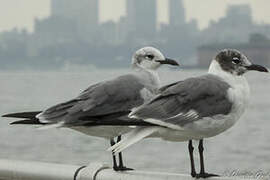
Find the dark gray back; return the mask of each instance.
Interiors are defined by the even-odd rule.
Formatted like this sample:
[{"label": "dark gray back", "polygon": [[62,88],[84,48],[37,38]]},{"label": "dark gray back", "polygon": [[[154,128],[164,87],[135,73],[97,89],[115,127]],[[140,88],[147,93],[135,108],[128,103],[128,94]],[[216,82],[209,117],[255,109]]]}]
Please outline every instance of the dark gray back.
[{"label": "dark gray back", "polygon": [[[195,78],[190,78],[179,82],[167,87],[161,94],[157,96],[150,102],[146,103],[137,110],[134,114],[140,118],[144,119],[149,118],[157,119],[167,121],[165,122],[175,121],[175,119],[168,119],[173,117],[182,113],[176,120],[178,124],[185,124],[184,121],[191,121],[214,115],[222,114],[226,115],[230,112],[232,105],[230,101],[227,97],[227,91],[230,87],[229,84],[224,81],[220,78],[214,75],[210,75],[210,74]],[[187,113],[191,110],[196,112],[198,116],[187,116]]]}]

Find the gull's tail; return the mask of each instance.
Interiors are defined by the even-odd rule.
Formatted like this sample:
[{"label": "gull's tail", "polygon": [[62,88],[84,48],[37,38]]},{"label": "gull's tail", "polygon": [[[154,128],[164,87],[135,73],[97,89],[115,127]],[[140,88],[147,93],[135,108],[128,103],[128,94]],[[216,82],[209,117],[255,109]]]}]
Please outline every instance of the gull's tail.
[{"label": "gull's tail", "polygon": [[[153,124],[138,119],[120,118],[122,117],[128,113],[124,112],[125,113],[117,113],[101,116],[100,117],[86,116],[79,117],[78,120],[77,120],[78,125],[89,126],[109,126],[107,125],[114,126],[155,126],[157,125]],[[2,117],[23,119],[9,123],[12,125],[22,124],[27,125],[50,125],[55,123],[51,123],[41,122],[37,117],[37,115],[41,113],[43,111],[34,111],[30,112],[23,112],[7,114],[3,115]],[[73,125],[77,125],[77,124],[73,124]]]},{"label": "gull's tail", "polygon": [[108,151],[112,151],[114,153],[118,153],[122,151],[133,144],[134,144],[139,141],[149,136],[155,132],[159,130],[159,127],[139,127],[133,130],[125,137],[119,142],[114,145],[108,149]]},{"label": "gull's tail", "polygon": [[28,125],[38,124],[42,125],[43,123],[40,122],[36,117],[37,114],[41,113],[41,111],[34,111],[30,112],[23,112],[7,114],[6,114],[1,117],[15,118],[19,118],[24,120],[15,121],[10,123],[11,125],[16,124],[30,124]]},{"label": "gull's tail", "polygon": [[23,118],[23,120],[21,120],[15,121],[10,123],[10,125],[20,124],[35,125],[45,125],[43,126],[38,129],[43,130],[44,130],[48,129],[61,127],[63,124],[63,122],[55,123],[56,124],[51,124],[40,122],[38,118],[36,116],[42,112],[40,111],[35,111],[31,112],[23,112],[7,114],[2,116],[2,117],[15,118]]}]

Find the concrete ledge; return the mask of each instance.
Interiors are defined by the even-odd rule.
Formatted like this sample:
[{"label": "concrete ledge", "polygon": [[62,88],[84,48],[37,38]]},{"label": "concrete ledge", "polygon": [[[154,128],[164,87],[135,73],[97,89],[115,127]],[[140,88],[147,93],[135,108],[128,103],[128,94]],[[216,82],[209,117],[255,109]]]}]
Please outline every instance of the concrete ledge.
[{"label": "concrete ledge", "polygon": [[80,166],[71,165],[57,164],[26,161],[20,161],[10,160],[0,159],[0,179],[3,180],[57,180],[71,180],[74,175],[76,171]]},{"label": "concrete ledge", "polygon": [[[60,164],[39,162],[23,161],[0,159],[0,180],[195,180],[190,175],[176,174],[170,173],[150,172],[136,171],[116,172],[112,170],[109,166],[101,163],[92,163],[86,166]],[[255,180],[254,178],[228,177],[217,177],[213,178],[209,178],[206,180]],[[257,178],[256,180],[265,180],[267,179],[261,178]]]},{"label": "concrete ledge", "polygon": [[[110,169],[106,169],[104,170],[98,174],[95,180],[196,180],[196,178],[193,178],[189,175],[183,174],[165,173],[153,172],[135,171],[119,172],[115,172]],[[236,177],[219,177],[207,178],[207,180],[256,180],[253,178],[246,178],[240,177],[234,176]],[[262,178],[260,179],[255,179],[258,180],[267,180]]]}]

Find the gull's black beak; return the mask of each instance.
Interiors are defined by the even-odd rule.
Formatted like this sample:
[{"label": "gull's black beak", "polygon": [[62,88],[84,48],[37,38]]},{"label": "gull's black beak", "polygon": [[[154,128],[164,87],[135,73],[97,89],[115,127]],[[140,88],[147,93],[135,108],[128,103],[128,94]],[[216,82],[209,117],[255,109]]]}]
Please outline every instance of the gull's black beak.
[{"label": "gull's black beak", "polygon": [[253,70],[261,72],[269,72],[268,69],[260,65],[254,64],[253,64],[249,66],[246,66],[247,70]]},{"label": "gull's black beak", "polygon": [[156,60],[156,62],[159,62],[161,64],[168,64],[176,66],[179,66],[178,62],[172,59],[166,58],[164,59],[166,60]]}]

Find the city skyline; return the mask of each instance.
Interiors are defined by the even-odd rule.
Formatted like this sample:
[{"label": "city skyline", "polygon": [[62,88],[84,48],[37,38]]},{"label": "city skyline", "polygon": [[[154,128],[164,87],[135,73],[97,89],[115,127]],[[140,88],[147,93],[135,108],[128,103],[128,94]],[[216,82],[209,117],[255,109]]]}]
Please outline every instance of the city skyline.
[{"label": "city skyline", "polygon": [[[251,0],[226,0],[222,1],[206,0],[202,3],[195,0],[184,0],[184,5],[186,8],[186,15],[188,22],[193,18],[197,19],[200,29],[207,27],[210,20],[216,20],[224,16],[226,8],[228,4],[241,4],[245,3],[250,5],[252,9],[253,13],[254,20],[259,23],[265,22],[266,23],[270,23],[270,12],[264,10],[270,3],[269,1],[265,0],[257,0],[256,2]],[[0,1],[3,6],[0,7],[0,31],[4,31],[9,30],[16,27],[20,29],[26,28],[29,31],[33,32],[33,24],[35,18],[42,18],[46,17],[50,15],[50,0],[42,0],[37,2],[33,0],[18,1],[12,0],[8,1],[0,0]],[[120,17],[126,15],[125,9],[125,5],[124,0],[100,0],[100,22],[111,20],[117,21]],[[161,0],[157,0],[158,23],[167,23],[169,18],[167,13],[168,9],[167,1]],[[111,11],[110,7],[114,7],[113,10],[115,11]],[[204,13],[204,16],[200,15]]]},{"label": "city skyline", "polygon": [[[270,23],[259,23],[253,20],[253,10],[250,4],[243,3],[233,4],[226,6],[225,15],[216,20],[212,20],[207,28],[202,30],[198,28],[198,24],[197,19],[188,20],[187,13],[186,4],[181,0],[170,0],[168,5],[169,9],[169,22],[160,24],[160,26],[157,30],[157,12],[158,10],[156,0],[129,0],[125,2],[126,15],[121,17],[119,21],[104,21],[99,23],[100,10],[98,6],[105,7],[97,4],[99,0],[80,0],[79,3],[75,0],[51,0],[51,14],[45,17],[34,18],[34,31],[30,33],[24,30],[18,29],[14,29],[0,33],[0,63],[2,69],[29,67],[42,68],[59,68],[67,64],[91,64],[97,67],[109,68],[118,67],[126,67],[130,64],[127,60],[131,53],[135,49],[144,46],[151,46],[158,47],[168,54],[173,58],[180,59],[184,59],[183,65],[193,67],[205,67],[206,62],[200,60],[198,65],[198,58],[210,55],[214,53],[204,53],[213,47],[224,48],[233,47],[237,49],[246,47],[253,48],[254,52],[257,52],[257,47],[263,47],[268,48],[270,41]],[[268,63],[268,61],[264,58],[269,56],[263,51],[261,56],[257,58]],[[210,7],[208,3],[204,7],[199,8],[208,10]],[[112,12],[117,10],[111,6]],[[217,8],[212,4],[211,9]],[[198,57],[197,52],[201,52]],[[249,56],[254,57],[254,53]]]}]

